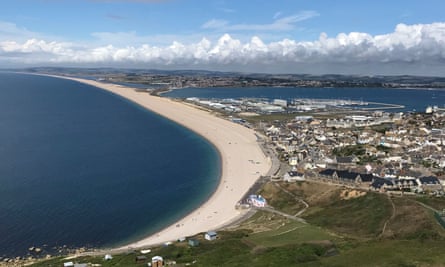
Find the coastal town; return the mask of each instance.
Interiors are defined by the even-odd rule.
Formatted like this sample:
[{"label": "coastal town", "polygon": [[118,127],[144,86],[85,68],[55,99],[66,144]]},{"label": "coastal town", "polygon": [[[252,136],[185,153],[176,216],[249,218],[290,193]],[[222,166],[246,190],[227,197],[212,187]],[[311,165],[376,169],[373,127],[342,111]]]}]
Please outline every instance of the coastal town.
[{"label": "coastal town", "polygon": [[361,115],[336,118],[315,119],[310,116],[296,116],[294,120],[277,124],[266,125],[264,129],[271,143],[275,146],[281,160],[288,161],[293,168],[282,178],[287,181],[296,181],[304,179],[317,179],[325,182],[394,194],[419,193],[427,193],[442,197],[445,160],[442,151],[445,144],[445,117],[443,112],[433,112],[422,114],[391,114],[379,112],[374,112],[367,116]]},{"label": "coastal town", "polygon": [[[279,99],[272,100],[246,99],[201,100],[197,98],[187,98],[185,101],[223,113],[232,121],[254,129],[264,135],[264,144],[271,148],[282,163],[281,170],[276,170],[270,179],[277,181],[282,180],[289,182],[315,180],[337,185],[393,194],[432,194],[439,197],[444,195],[443,186],[445,182],[445,158],[442,151],[445,146],[445,110],[438,107],[426,107],[424,112],[396,112],[382,111],[392,104],[366,110],[369,103],[340,100],[297,99],[292,103]],[[283,115],[281,119],[276,119],[278,114]],[[365,108],[356,109],[357,106]]]},{"label": "coastal town", "polygon": [[227,0],[193,1],[167,0],[17,0],[2,2],[0,30],[0,267],[273,267],[277,266],[320,267],[336,266],[381,267],[426,267],[445,266],[445,7],[445,1],[241,1]]},{"label": "coastal town", "polygon": [[[256,98],[225,99],[189,97],[184,99],[170,99],[157,94],[152,94],[153,90],[123,87],[98,79],[97,81],[81,80],[92,85],[104,87],[116,94],[122,94],[136,102],[146,96],[150,98],[151,108],[159,109],[168,116],[179,116],[167,106],[181,106],[184,112],[180,121],[192,120],[194,112],[209,114],[202,117],[207,123],[207,128],[200,129],[202,135],[220,146],[230,149],[230,155],[236,155],[238,148],[226,143],[225,138],[214,137],[235,127],[238,133],[247,134],[253,132],[262,154],[270,166],[264,163],[262,158],[249,158],[244,154],[242,158],[248,162],[232,159],[230,166],[236,166],[237,171],[244,170],[243,176],[251,176],[246,184],[232,184],[224,182],[226,190],[230,186],[238,191],[230,197],[244,195],[234,207],[238,210],[248,210],[247,215],[240,223],[257,211],[263,211],[307,225],[306,220],[301,216],[309,206],[304,200],[299,199],[305,206],[294,215],[284,212],[273,206],[270,196],[263,196],[257,193],[264,190],[264,185],[271,183],[280,188],[288,184],[306,184],[325,185],[343,190],[341,194],[354,194],[360,197],[370,192],[388,196],[426,196],[444,199],[445,173],[445,158],[442,151],[445,146],[445,110],[437,106],[429,106],[419,112],[405,112],[402,105],[338,99],[312,99],[296,98],[291,100]],[[225,224],[210,230],[205,228],[208,223],[203,220],[200,234],[187,233],[177,240],[157,234],[138,244],[116,250],[91,252],[82,248],[69,252],[78,255],[100,255],[104,263],[92,265],[75,260],[63,260],[63,266],[105,266],[116,261],[116,254],[131,250],[136,265],[161,266],[168,265],[177,266],[176,261],[156,249],[156,254],[150,253],[153,244],[162,244],[162,240],[173,240],[164,243],[163,247],[175,246],[176,240],[180,246],[196,247],[207,245],[220,238],[218,232]],[[32,247],[28,259],[1,258],[6,266],[43,257],[40,247]],[[172,237],[181,232],[181,225],[197,222],[199,211],[165,230]],[[208,220],[217,220],[217,216],[222,213],[213,206]],[[228,192],[217,191],[216,196],[225,199]],[[445,225],[444,217],[436,212],[438,222]],[[53,256],[47,255],[49,261]],[[256,171],[259,166],[262,171]],[[195,226],[192,231],[197,231]]]}]

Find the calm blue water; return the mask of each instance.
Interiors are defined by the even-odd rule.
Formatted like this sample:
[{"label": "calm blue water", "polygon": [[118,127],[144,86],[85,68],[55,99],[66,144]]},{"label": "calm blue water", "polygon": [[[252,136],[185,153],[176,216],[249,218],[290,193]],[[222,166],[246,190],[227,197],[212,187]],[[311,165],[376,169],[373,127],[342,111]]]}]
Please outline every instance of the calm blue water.
[{"label": "calm blue water", "polygon": [[290,100],[296,98],[327,99],[334,99],[355,100],[359,101],[385,103],[396,104],[405,106],[405,111],[424,111],[428,105],[436,105],[443,108],[445,104],[445,90],[396,89],[378,88],[304,88],[272,87],[254,87],[250,88],[186,88],[178,90],[173,90],[163,95],[165,96],[179,98],[195,97],[202,98],[217,98],[221,99],[228,98],[237,98],[248,97],[272,99],[283,99]]},{"label": "calm blue water", "polygon": [[121,98],[99,89],[72,81],[38,76],[4,73],[0,73],[0,256],[24,255],[31,246],[43,247],[49,251],[52,247],[67,245],[71,247],[92,246],[96,247],[118,245],[152,233],[175,221],[195,208],[208,198],[215,189],[220,177],[220,162],[218,153],[215,148],[201,137],[186,129]]}]

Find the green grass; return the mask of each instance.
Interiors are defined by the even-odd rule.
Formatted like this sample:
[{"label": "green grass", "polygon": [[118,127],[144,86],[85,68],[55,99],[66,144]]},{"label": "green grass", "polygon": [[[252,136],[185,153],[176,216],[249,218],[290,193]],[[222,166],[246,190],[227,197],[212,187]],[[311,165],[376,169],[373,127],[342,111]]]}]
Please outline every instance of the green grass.
[{"label": "green grass", "polygon": [[286,221],[282,226],[277,229],[268,231],[251,234],[247,237],[243,238],[250,242],[259,246],[271,247],[275,247],[288,245],[293,244],[299,244],[309,242],[327,240],[332,240],[336,238],[321,228],[315,226],[294,221]]},{"label": "green grass", "polygon": [[425,204],[439,211],[443,211],[441,210],[445,209],[445,198],[442,197],[440,198],[432,196],[425,195],[423,196],[419,196],[414,199]]},{"label": "green grass", "polygon": [[295,200],[297,199],[295,197],[286,193],[281,189],[277,187],[272,183],[266,183],[263,187],[259,192],[267,201],[269,205],[280,211],[293,215],[305,207],[301,202]]},{"label": "green grass", "polygon": [[445,242],[425,242],[420,245],[417,241],[394,240],[383,240],[379,241],[375,241],[352,244],[352,247],[343,246],[339,246],[339,254],[335,256],[327,258],[320,258],[318,266],[442,266],[445,262]]},{"label": "green grass", "polygon": [[[152,248],[152,253],[146,256],[149,260],[153,255],[162,255],[166,260],[178,262],[178,266],[184,266],[189,263],[193,266],[308,266],[443,266],[445,262],[445,239],[441,237],[444,231],[435,221],[430,211],[414,202],[414,198],[402,197],[392,198],[396,208],[395,216],[388,222],[387,229],[392,235],[376,238],[381,232],[384,223],[391,217],[392,211],[391,203],[385,195],[368,193],[364,196],[343,201],[336,190],[325,196],[320,196],[320,184],[304,184],[304,186],[296,185],[289,185],[285,188],[300,197],[309,193],[320,197],[311,208],[305,218],[312,224],[305,224],[284,218],[278,215],[260,211],[232,231],[218,231],[219,238],[214,241],[203,240],[202,234],[195,237],[200,240],[200,245],[192,248],[184,242],[165,247]],[[102,257],[84,257],[73,260],[65,260],[57,258],[35,264],[32,266],[63,266],[63,262],[70,261],[85,263],[98,263],[105,267],[112,266],[146,266],[146,263],[135,263],[135,257],[140,254],[135,253],[115,255],[112,261],[104,261]],[[415,199],[439,209],[445,204],[445,200],[424,196]],[[271,186],[266,192],[279,199],[283,192]],[[288,209],[296,203],[283,196],[283,208]],[[344,237],[340,237],[332,232],[339,233]],[[321,191],[328,189],[323,187]]]},{"label": "green grass", "polygon": [[347,146],[339,148],[333,148],[335,149],[331,152],[335,155],[338,156],[350,156],[354,155],[357,156],[364,155],[366,151],[365,147],[362,145],[350,145],[348,146]]},{"label": "green grass", "polygon": [[368,193],[364,196],[347,200],[336,199],[314,212],[312,211],[306,218],[309,222],[335,231],[341,233],[361,237],[374,237],[380,234],[384,223],[391,215],[392,209],[391,205],[386,196],[375,193]]},{"label": "green grass", "polygon": [[[90,256],[67,260],[62,257],[58,257],[53,259],[40,262],[32,265],[33,266],[40,267],[63,266],[63,263],[71,261],[75,263],[85,263],[100,264],[104,267],[123,266],[135,267],[140,266],[146,266],[146,263],[135,263],[135,256],[140,254],[130,253],[130,254],[126,254],[114,255],[112,260],[106,262],[103,258],[103,256],[99,257],[94,257]],[[150,260],[152,258],[147,256]]]},{"label": "green grass", "polygon": [[[445,261],[445,241],[433,241],[420,244],[416,241],[394,240],[385,240],[365,242],[345,242],[338,245],[336,247],[311,243],[295,244],[278,247],[253,249],[236,239],[209,243],[199,247],[191,248],[182,246],[165,248],[165,252],[170,253],[180,251],[184,253],[188,251],[196,261],[192,266],[274,266],[441,266]],[[100,263],[104,266],[123,266],[127,267],[140,266],[146,266],[146,264],[136,264],[134,260],[135,254],[115,256],[112,261],[105,262],[102,257],[95,259],[90,257],[86,258],[76,259],[77,262],[83,262]],[[64,261],[56,259],[32,266],[62,266]],[[337,251],[334,256],[326,257],[327,252],[332,249]]]}]

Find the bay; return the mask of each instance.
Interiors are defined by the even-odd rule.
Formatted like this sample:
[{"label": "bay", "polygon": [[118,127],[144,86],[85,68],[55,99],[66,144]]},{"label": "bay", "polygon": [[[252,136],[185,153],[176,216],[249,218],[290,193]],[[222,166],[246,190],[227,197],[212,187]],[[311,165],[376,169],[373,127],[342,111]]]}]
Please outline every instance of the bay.
[{"label": "bay", "polygon": [[220,161],[218,152],[210,143],[193,132],[106,91],[87,85],[68,80],[24,74],[0,73],[0,256],[26,255],[28,247],[36,246],[50,252],[62,247],[105,247],[121,245],[151,234],[176,221],[203,203],[215,190],[220,178]]}]

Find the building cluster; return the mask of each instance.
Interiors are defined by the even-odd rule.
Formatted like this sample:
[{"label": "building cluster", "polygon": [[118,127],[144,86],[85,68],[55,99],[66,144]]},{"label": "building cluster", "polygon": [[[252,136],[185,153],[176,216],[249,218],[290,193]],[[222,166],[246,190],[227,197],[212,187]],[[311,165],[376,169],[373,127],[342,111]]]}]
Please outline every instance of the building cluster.
[{"label": "building cluster", "polygon": [[249,99],[200,99],[196,97],[190,97],[185,100],[192,103],[227,112],[233,113],[248,112],[252,112],[260,114],[282,113],[282,112],[286,111],[287,101],[285,100],[275,100],[271,102],[269,100],[248,98]]},{"label": "building cluster", "polygon": [[275,121],[271,123],[263,123],[259,126],[267,135],[269,145],[273,146],[277,152],[281,161],[288,162],[292,169],[284,175],[283,179],[287,181],[299,181],[310,178],[335,183],[382,191],[403,192],[431,192],[435,194],[443,194],[441,178],[445,179],[445,156],[443,152],[445,148],[445,113],[436,112],[430,113],[400,113],[372,112],[359,115],[346,115],[320,119],[312,116],[297,116],[289,121]]},{"label": "building cluster", "polygon": [[[188,97],[186,101],[199,105],[226,112],[233,113],[252,112],[258,114],[291,113],[296,113],[306,111],[338,111],[348,109],[359,106],[366,106],[368,103],[360,101],[338,100],[332,99],[293,99],[289,101],[282,99],[273,99],[273,100],[258,98],[251,98],[235,99],[231,98],[225,99],[202,99],[195,97]],[[338,125],[338,127],[351,127],[350,119],[357,123],[374,123],[378,124],[385,121],[389,121],[391,119],[380,116],[379,121],[374,122],[373,118],[369,118],[362,116],[354,116],[344,121],[338,121],[334,120],[330,122],[333,126]]]}]

